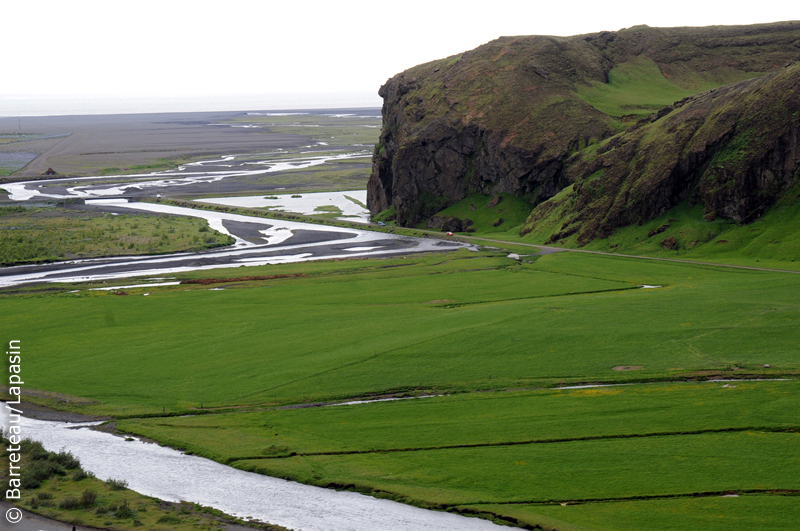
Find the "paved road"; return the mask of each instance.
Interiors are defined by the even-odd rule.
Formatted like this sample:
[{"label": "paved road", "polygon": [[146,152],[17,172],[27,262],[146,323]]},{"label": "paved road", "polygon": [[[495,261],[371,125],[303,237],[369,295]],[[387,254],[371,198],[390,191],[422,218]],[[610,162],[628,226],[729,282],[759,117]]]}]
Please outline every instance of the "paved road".
[{"label": "paved road", "polygon": [[[26,511],[22,511],[22,520],[17,523],[13,524],[8,521],[6,517],[7,511],[15,506],[6,502],[0,502],[0,530],[5,531],[72,531],[73,526],[34,514]],[[76,531],[96,530],[96,528],[92,528],[83,526],[75,526]]]},{"label": "paved road", "polygon": [[[462,239],[470,241],[485,241],[503,244],[510,244],[530,247],[535,248],[540,250],[539,254],[550,254],[558,252],[572,252],[601,255],[606,256],[648,260],[661,261],[698,265],[730,268],[760,271],[800,274],[800,271],[756,267],[696,261],[643,256],[637,255],[630,255],[597,251],[578,249],[564,248],[517,242],[511,242],[480,237],[463,236],[459,234],[458,239]],[[442,235],[438,232],[434,234]],[[420,231],[423,232],[432,232],[430,231]]]},{"label": "paved road", "polygon": [[[7,511],[15,506],[9,503],[0,501],[0,531],[73,531],[103,531],[99,528],[83,526],[75,526],[54,520],[22,510],[22,520],[15,524],[9,523],[6,517]],[[242,525],[218,523],[225,531],[253,531],[253,528]]]}]

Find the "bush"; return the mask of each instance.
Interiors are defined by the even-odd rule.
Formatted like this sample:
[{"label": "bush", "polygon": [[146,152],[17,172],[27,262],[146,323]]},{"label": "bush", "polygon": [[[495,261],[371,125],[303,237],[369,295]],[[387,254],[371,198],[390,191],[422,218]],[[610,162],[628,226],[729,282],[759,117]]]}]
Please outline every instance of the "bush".
[{"label": "bush", "polygon": [[21,479],[21,488],[23,489],[30,490],[35,489],[41,486],[41,482],[32,475],[23,473]]},{"label": "bush", "polygon": [[127,500],[125,500],[122,505],[117,508],[115,512],[115,516],[120,519],[125,519],[134,517],[135,515],[134,511],[128,506]]},{"label": "bush", "polygon": [[109,479],[106,482],[112,490],[123,490],[127,489],[129,483],[125,480]]},{"label": "bush", "polygon": [[97,496],[96,492],[94,490],[86,489],[83,493],[81,499],[81,505],[86,508],[91,507],[96,502]]},{"label": "bush", "polygon": [[68,497],[63,499],[59,503],[59,508],[68,510],[75,509],[81,506],[81,502],[76,498],[72,497]]},{"label": "bush", "polygon": [[47,460],[50,454],[44,448],[41,442],[31,440],[26,438],[20,442],[20,451],[23,453],[28,453],[30,458],[33,460]]},{"label": "bush", "polygon": [[42,492],[38,492],[36,496],[39,500],[48,500],[53,498],[53,494],[49,492],[44,491]]},{"label": "bush", "polygon": [[54,461],[46,460],[33,461],[23,468],[21,476],[21,487],[25,489],[34,489],[39,487],[43,481],[57,475],[64,476],[66,473],[62,466]]},{"label": "bush", "polygon": [[156,523],[171,524],[177,524],[181,523],[181,519],[176,516],[170,515],[164,515],[158,519]]},{"label": "bush", "polygon": [[72,472],[71,476],[74,481],[80,481],[84,479],[94,477],[94,473],[84,471],[82,468],[78,468],[78,469]]}]

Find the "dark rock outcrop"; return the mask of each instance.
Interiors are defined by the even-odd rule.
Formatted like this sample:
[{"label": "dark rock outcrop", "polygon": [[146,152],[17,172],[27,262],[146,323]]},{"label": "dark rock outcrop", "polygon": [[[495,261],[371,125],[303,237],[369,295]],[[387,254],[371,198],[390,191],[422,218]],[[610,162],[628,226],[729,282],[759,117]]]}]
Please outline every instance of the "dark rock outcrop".
[{"label": "dark rock outcrop", "polygon": [[426,228],[431,229],[437,229],[449,232],[463,232],[467,231],[469,226],[473,224],[472,220],[466,219],[463,220],[455,216],[439,215],[435,215],[430,218],[426,224]]}]

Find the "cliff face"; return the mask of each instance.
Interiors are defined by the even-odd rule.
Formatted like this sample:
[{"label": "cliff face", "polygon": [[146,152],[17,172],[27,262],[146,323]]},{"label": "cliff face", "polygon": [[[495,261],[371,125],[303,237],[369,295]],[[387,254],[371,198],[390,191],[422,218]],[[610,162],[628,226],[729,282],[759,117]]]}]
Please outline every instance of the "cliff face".
[{"label": "cliff face", "polygon": [[[603,140],[647,128],[633,125],[674,102],[700,92],[771,73],[800,58],[800,23],[789,22],[756,26],[664,29],[643,27],[567,38],[533,36],[498,39],[464,54],[415,67],[390,79],[378,92],[384,98],[382,134],[373,156],[373,171],[368,184],[368,206],[374,215],[393,206],[398,223],[411,226],[472,193],[511,193],[537,204],[547,200],[569,185],[584,179]],[[721,202],[712,209],[720,215],[729,215],[731,198],[720,191],[703,195]],[[620,223],[639,215],[648,216],[650,206],[642,206],[643,212],[619,214]],[[692,138],[691,129],[681,128],[680,142]],[[636,153],[640,142],[618,152]],[[737,136],[729,131],[718,138],[721,147],[726,138]],[[654,124],[663,119],[663,113],[652,118]],[[759,209],[741,204],[738,210]]]},{"label": "cliff face", "polygon": [[577,244],[584,244],[597,237],[606,238],[615,228],[654,219],[683,200],[703,204],[705,217],[710,220],[720,216],[742,223],[753,221],[775,202],[783,192],[794,186],[800,176],[800,63],[795,63],[771,74],[706,92],[681,101],[624,132],[565,160],[564,180],[574,184],[571,188],[535,208],[525,225],[523,232],[539,231],[553,243],[577,233]]}]

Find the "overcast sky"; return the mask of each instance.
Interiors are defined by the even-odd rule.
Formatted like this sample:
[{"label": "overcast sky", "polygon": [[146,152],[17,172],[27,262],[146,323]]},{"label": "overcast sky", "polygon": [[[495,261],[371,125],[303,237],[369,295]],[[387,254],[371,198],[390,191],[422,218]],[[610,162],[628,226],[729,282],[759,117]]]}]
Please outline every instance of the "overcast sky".
[{"label": "overcast sky", "polygon": [[79,94],[186,95],[284,93],[375,92],[389,77],[411,66],[462,52],[503,35],[570,35],[623,28],[639,24],[663,27],[744,24],[800,19],[800,2],[779,1],[721,2],[693,1],[651,2],[555,0],[539,1],[488,0],[479,1],[359,0],[296,1],[182,0],[107,0],[3,1],[0,17],[3,46],[1,96],[12,94]]}]

